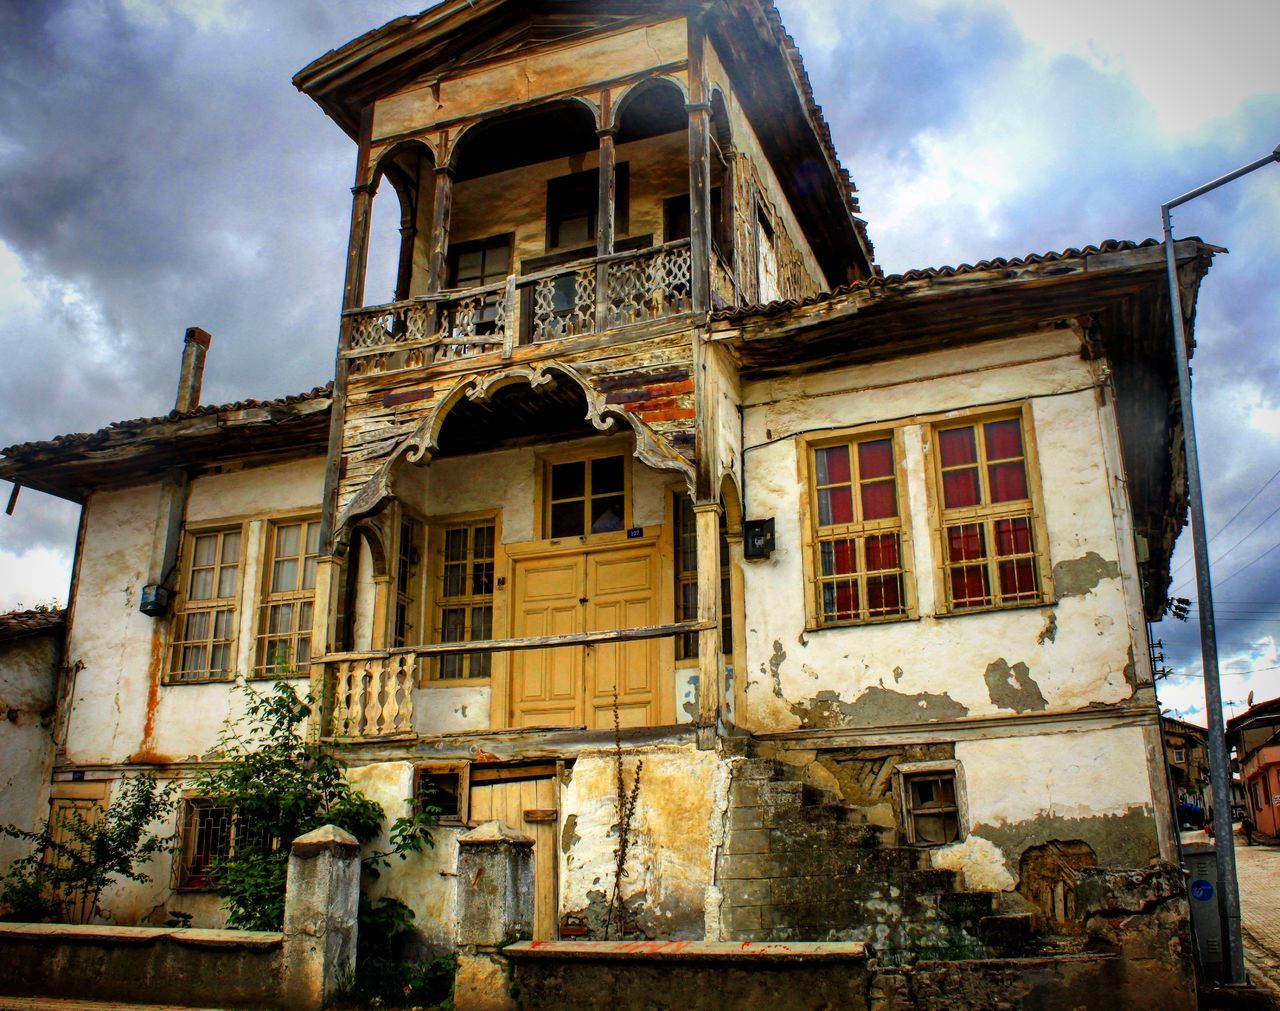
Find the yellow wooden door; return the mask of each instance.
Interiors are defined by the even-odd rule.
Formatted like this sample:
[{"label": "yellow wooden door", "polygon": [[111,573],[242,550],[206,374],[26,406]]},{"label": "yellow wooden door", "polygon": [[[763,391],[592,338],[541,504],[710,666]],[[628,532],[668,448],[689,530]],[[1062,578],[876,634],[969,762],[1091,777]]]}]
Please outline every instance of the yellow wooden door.
[{"label": "yellow wooden door", "polygon": [[[583,653],[581,647],[519,651],[511,653],[511,725],[519,727],[577,725],[583,723]],[[583,629],[584,565],[580,554],[522,560],[515,568],[512,609],[514,636],[519,638],[579,632]]]},{"label": "yellow wooden door", "polygon": [[[587,646],[585,668],[589,726],[599,729],[612,726],[612,708],[616,691],[620,724],[627,727],[654,726],[660,724],[659,683],[661,652],[658,639]],[[655,547],[645,547],[604,551],[588,555],[586,568],[587,630],[599,631],[658,625],[658,603],[659,555]]]},{"label": "yellow wooden door", "polygon": [[557,922],[556,841],[558,809],[556,780],[551,770],[536,771],[516,769],[472,769],[471,777],[469,821],[477,824],[497,819],[534,838],[535,893],[534,900],[534,940],[552,940],[558,937]]},{"label": "yellow wooden door", "polygon": [[[54,797],[50,802],[50,825],[55,843],[79,850],[80,843],[68,825],[77,821],[83,825],[94,825],[101,821],[104,814],[103,797],[82,796]],[[61,907],[68,922],[82,924],[91,922],[95,911],[93,896],[80,890],[65,890],[57,887],[53,896]],[[60,862],[56,854],[49,854],[49,859]]]}]

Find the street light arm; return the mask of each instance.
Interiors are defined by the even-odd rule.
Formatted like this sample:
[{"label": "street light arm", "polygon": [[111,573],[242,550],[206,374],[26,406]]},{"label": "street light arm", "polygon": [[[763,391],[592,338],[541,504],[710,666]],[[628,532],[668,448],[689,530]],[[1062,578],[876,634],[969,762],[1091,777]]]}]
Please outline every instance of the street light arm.
[{"label": "street light arm", "polygon": [[1162,205],[1162,210],[1167,224],[1169,210],[1198,197],[1238,178],[1274,162],[1280,162],[1280,143],[1270,154],[1235,170],[1181,195]]}]

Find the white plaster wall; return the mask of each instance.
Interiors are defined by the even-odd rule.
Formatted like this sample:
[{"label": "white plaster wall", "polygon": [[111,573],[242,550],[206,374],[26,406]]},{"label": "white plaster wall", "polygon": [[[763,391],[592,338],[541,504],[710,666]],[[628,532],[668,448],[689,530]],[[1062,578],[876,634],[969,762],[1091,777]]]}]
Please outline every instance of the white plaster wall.
[{"label": "white plaster wall", "polygon": [[[969,835],[964,841],[931,851],[934,867],[963,871],[967,887],[986,890],[1006,890],[1015,886],[1018,851],[1005,852],[987,836],[999,837],[999,831],[1048,818],[1093,821],[1135,813],[1150,815],[1154,805],[1148,774],[1143,730],[1137,726],[1102,730],[966,741],[955,744],[956,759],[962,766]],[[1148,842],[1153,856],[1159,849],[1152,820]],[[1105,850],[1097,855],[1106,864],[1110,855]],[[1130,839],[1129,845],[1143,846],[1143,841]]]},{"label": "white plaster wall", "polygon": [[[229,683],[161,685],[170,624],[139,613],[138,595],[146,579],[157,523],[158,483],[95,493],[86,505],[86,527],[68,661],[84,663],[74,680],[67,743],[68,760],[84,765],[137,761],[166,763],[201,756],[214,746],[225,720],[239,717],[244,701]],[[312,459],[198,477],[191,483],[186,523],[203,525],[247,520],[238,648],[239,672],[251,672],[266,523],[250,517],[319,510],[323,478],[323,458]]]},{"label": "white plaster wall", "polygon": [[1012,715],[1015,710],[993,702],[985,676],[992,662],[1025,663],[1050,712],[1125,701],[1134,691],[1125,673],[1134,649],[1122,579],[1103,576],[1087,594],[1061,597],[1053,606],[939,617],[933,574],[938,552],[930,528],[923,425],[911,424],[904,428],[906,483],[913,537],[913,570],[919,619],[859,627],[806,631],[798,454],[804,450],[795,435],[1032,398],[1033,432],[1038,447],[1050,565],[1095,555],[1113,570],[1123,561],[1113,516],[1092,369],[1079,358],[1077,339],[1063,329],[990,344],[749,386],[744,392],[746,424],[748,516],[776,519],[777,547],[771,559],[745,563],[748,663],[746,726],[756,730],[792,729],[806,718],[821,725],[921,722],[970,716]]},{"label": "white plaster wall", "polygon": [[[41,822],[45,814],[43,800],[52,765],[54,747],[51,732],[57,673],[56,665],[61,627],[50,633],[35,634],[0,643],[0,825],[11,825],[29,832]],[[12,860],[27,853],[28,844],[0,835],[0,875]]]}]

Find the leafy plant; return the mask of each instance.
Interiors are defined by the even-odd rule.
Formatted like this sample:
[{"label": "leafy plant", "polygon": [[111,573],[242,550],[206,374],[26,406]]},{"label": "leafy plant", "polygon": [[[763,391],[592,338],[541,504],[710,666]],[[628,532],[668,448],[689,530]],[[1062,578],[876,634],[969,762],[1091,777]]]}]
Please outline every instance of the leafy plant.
[{"label": "leafy plant", "polygon": [[62,808],[32,833],[9,825],[0,826],[0,834],[32,843],[31,853],[13,862],[0,884],[0,919],[27,921],[69,921],[84,908],[105,917],[98,903],[103,890],[116,879],[147,883],[151,877],[140,868],[154,856],[173,847],[173,835],[163,836],[147,831],[153,822],[164,818],[174,809],[173,786],[161,787],[152,773],[124,778],[112,802],[96,818],[74,807]]}]

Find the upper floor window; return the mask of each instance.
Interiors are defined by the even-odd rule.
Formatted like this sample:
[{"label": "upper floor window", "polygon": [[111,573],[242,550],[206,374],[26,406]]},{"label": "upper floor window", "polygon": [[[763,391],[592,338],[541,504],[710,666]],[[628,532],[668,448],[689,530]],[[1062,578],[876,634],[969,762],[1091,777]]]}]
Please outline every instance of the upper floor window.
[{"label": "upper floor window", "polygon": [[[451,245],[449,251],[449,287],[467,290],[498,284],[512,272],[512,239],[510,235],[503,235]],[[474,319],[474,329],[469,331],[477,335],[494,333],[497,327],[498,306],[504,295],[501,291],[485,295],[478,308],[478,318]]]},{"label": "upper floor window", "polygon": [[[693,502],[687,494],[677,493],[675,497],[674,543],[677,621],[698,620],[697,529]],[[721,620],[722,653],[732,653],[732,596],[730,578],[730,567],[726,520],[721,510],[719,525],[720,536]],[[676,637],[676,660],[697,658],[699,654],[699,635],[695,632],[688,632]]]},{"label": "upper floor window", "polygon": [[258,638],[255,671],[260,677],[306,673],[310,663],[315,590],[319,550],[319,519],[273,522],[268,526],[267,547],[262,599],[259,606]]},{"label": "upper floor window", "polygon": [[935,427],[937,471],[941,503],[941,532],[945,586],[948,604],[953,611],[1041,602],[1044,596],[1032,480],[1022,413]]},{"label": "upper floor window", "polygon": [[817,445],[811,448],[810,475],[811,512],[813,519],[813,579],[816,591],[816,616],[820,625],[860,623],[906,617],[907,609],[906,565],[904,555],[902,510],[900,506],[897,451],[892,435],[876,434]]},{"label": "upper floor window", "polygon": [[627,458],[621,454],[551,464],[548,468],[546,533],[551,538],[569,537],[625,530],[627,519]]},{"label": "upper floor window", "polygon": [[[493,638],[493,618],[495,573],[496,521],[490,518],[446,525],[439,529],[438,567],[435,577],[435,623],[436,641],[442,643],[486,641]],[[476,653],[440,657],[436,669],[436,678],[445,679],[488,677],[491,671],[491,653]]]},{"label": "upper floor window", "polygon": [[235,668],[237,611],[242,563],[242,530],[239,526],[222,530],[187,534],[184,544],[178,599],[173,620],[169,673],[174,681],[193,681],[230,678]]},{"label": "upper floor window", "polygon": [[[562,249],[595,245],[598,233],[599,191],[599,173],[597,168],[549,180],[547,186],[547,249]],[[615,165],[615,228],[620,233],[627,232],[629,215],[629,168],[626,162]]]},{"label": "upper floor window", "polygon": [[756,250],[756,276],[757,302],[764,303],[775,301],[781,298],[779,258],[776,243],[774,228],[763,208],[757,204],[756,213],[755,242]]}]

